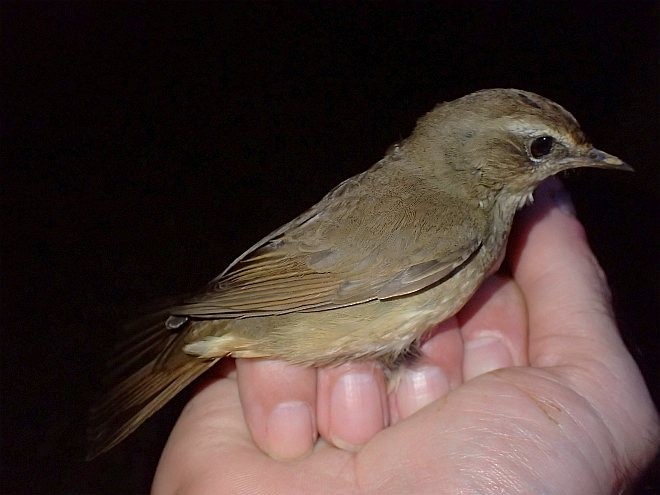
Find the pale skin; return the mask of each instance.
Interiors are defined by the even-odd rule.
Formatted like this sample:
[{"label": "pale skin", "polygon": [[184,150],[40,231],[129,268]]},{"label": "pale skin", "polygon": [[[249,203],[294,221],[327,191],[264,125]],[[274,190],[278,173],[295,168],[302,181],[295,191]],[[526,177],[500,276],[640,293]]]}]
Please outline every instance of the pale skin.
[{"label": "pale skin", "polygon": [[423,356],[402,372],[396,388],[388,393],[383,371],[371,362],[316,369],[291,366],[279,361],[253,360],[222,361],[209,375],[182,413],[162,455],[152,488],[155,494],[231,494],[492,493],[617,493],[628,485],[653,458],[659,443],[658,417],[640,372],[624,345],[613,317],[606,279],[586,241],[586,237],[559,182],[553,178],[536,193],[537,201],[518,216],[506,257],[511,275],[494,274],[459,314],[438,327],[422,347]]}]

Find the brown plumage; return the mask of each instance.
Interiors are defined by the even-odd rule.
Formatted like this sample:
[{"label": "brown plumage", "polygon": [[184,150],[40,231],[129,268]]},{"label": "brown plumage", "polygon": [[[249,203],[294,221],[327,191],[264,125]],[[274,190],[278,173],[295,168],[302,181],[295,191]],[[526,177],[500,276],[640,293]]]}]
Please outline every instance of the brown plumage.
[{"label": "brown plumage", "polygon": [[343,182],[305,213],[268,235],[239,257],[199,295],[137,324],[130,342],[116,354],[117,384],[93,410],[89,433],[91,458],[119,443],[171,397],[224,356],[276,358],[303,365],[319,366],[357,359],[375,359],[394,369],[430,326],[455,314],[500,262],[515,212],[531,199],[532,191],[543,179],[567,168],[584,167],[630,169],[619,159],[591,147],[572,115],[555,103],[532,93],[507,88],[477,92],[439,106],[420,119],[411,137],[393,147],[386,156],[367,171]]}]

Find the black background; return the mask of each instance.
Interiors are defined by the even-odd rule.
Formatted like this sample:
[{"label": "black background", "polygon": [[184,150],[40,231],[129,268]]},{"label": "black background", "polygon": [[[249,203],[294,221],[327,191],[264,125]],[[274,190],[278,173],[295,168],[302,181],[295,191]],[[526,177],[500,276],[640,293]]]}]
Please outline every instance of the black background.
[{"label": "black background", "polygon": [[[185,398],[174,402],[116,450],[91,463],[82,462],[85,413],[99,380],[95,376],[118,324],[151,299],[199,288],[256,240],[311,205],[339,181],[368,167],[382,156],[388,145],[409,134],[417,117],[439,103],[485,87],[515,87],[535,91],[558,102],[574,113],[594,143],[635,166],[636,174],[579,171],[567,179],[579,212],[612,285],[622,332],[658,403],[658,228],[658,2],[585,3],[531,2],[499,3],[237,3],[233,4],[1,3],[2,22],[2,249],[1,342],[2,358],[2,493],[147,493],[159,452]],[[659,488],[657,474],[641,481],[638,493],[650,493]]]}]

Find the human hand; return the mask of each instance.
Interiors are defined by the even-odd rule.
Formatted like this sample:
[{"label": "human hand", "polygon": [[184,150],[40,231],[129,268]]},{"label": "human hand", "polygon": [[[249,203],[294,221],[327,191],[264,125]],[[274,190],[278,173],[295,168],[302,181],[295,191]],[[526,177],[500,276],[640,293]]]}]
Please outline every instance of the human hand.
[{"label": "human hand", "polygon": [[558,181],[552,179],[537,192],[537,203],[522,213],[510,241],[509,260],[512,276],[493,275],[458,315],[439,326],[423,346],[423,356],[399,377],[397,388],[388,394],[381,369],[368,362],[317,370],[290,366],[277,361],[237,360],[235,372],[227,359],[185,408],[165,448],[154,480],[153,493],[472,493],[617,493],[649,463],[659,443],[658,417],[638,369],[621,341],[612,313],[606,280],[587,244],[582,227],[571,214]]}]

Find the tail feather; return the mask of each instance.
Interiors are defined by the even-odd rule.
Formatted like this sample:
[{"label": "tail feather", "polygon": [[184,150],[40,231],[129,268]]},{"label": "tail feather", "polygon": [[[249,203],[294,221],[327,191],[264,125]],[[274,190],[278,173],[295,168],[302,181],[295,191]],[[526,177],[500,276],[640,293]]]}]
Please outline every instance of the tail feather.
[{"label": "tail feather", "polygon": [[202,361],[192,357],[189,363],[177,369],[146,374],[142,380],[131,380],[131,383],[122,383],[110,392],[112,396],[97,409],[92,412],[91,425],[88,431],[88,439],[89,445],[87,458],[90,460],[112,448],[128,436],[147,419],[180,391],[215,363],[217,359]]},{"label": "tail feather", "polygon": [[[208,322],[192,322],[182,328],[183,332],[173,332],[165,326],[166,313],[162,312],[154,314],[133,326],[131,336],[117,350],[109,366],[111,381],[115,383],[91,410],[89,427],[87,432],[88,442],[88,459],[90,460],[118,444],[185,387],[218,361],[218,358],[210,359],[203,359],[185,354],[182,349],[185,344],[185,337],[192,325],[211,328]],[[196,328],[196,334],[203,330],[208,328]]]}]

